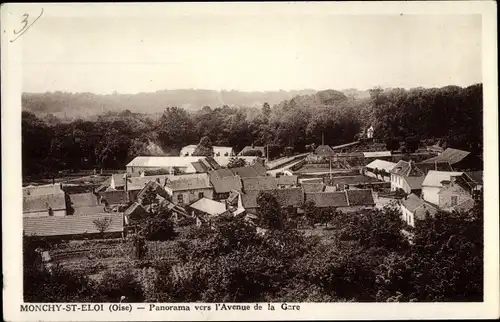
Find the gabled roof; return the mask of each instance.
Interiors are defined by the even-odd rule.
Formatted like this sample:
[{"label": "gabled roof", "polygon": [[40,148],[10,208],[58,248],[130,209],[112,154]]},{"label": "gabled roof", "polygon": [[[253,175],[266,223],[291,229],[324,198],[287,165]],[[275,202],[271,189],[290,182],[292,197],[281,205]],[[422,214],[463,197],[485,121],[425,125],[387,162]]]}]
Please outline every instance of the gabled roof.
[{"label": "gabled roof", "polygon": [[329,156],[333,154],[334,152],[330,146],[326,145],[319,145],[315,150],[315,152],[313,152],[317,155],[324,156]]},{"label": "gabled roof", "polygon": [[68,195],[71,202],[72,207],[74,208],[86,206],[93,206],[100,205],[100,203],[97,196],[92,193],[81,193],[77,194],[70,194]]},{"label": "gabled roof", "polygon": [[169,188],[174,191],[188,190],[201,189],[211,188],[210,181],[209,183],[208,177],[201,177],[197,178],[192,178],[180,179],[173,181],[169,181],[165,186]]},{"label": "gabled roof", "polygon": [[373,182],[377,182],[378,180],[372,177],[371,177],[359,175],[355,176],[346,176],[332,177],[332,180],[328,179],[330,185],[335,185],[340,184],[338,185],[347,184],[352,184],[350,185],[356,184],[360,184]]},{"label": "gabled roof", "polygon": [[323,191],[325,187],[323,183],[305,183],[305,182],[301,184],[301,186],[303,189],[305,193],[317,192],[321,192]]},{"label": "gabled roof", "polygon": [[221,178],[230,177],[234,176],[233,171],[232,173],[231,169],[222,168],[217,170],[216,170],[209,173],[211,179],[216,178]]},{"label": "gabled roof", "polygon": [[50,207],[53,211],[66,209],[65,193],[61,192],[62,193],[56,193],[41,195],[27,195],[23,197],[23,213],[42,212],[47,212],[48,216],[48,210]]},{"label": "gabled roof", "polygon": [[394,167],[390,172],[390,173],[401,176],[421,176],[426,174],[421,170],[418,167],[415,163],[411,161],[409,162],[402,160],[400,160]]},{"label": "gabled roof", "polygon": [[248,151],[255,150],[261,151],[263,157],[264,155],[265,157],[265,147],[263,146],[245,146],[238,154],[239,157]]},{"label": "gabled roof", "polygon": [[247,191],[258,190],[256,191],[263,190],[273,190],[278,188],[277,181],[277,179],[273,177],[255,177],[253,178],[242,178],[243,188],[245,192]]},{"label": "gabled roof", "polygon": [[294,175],[288,176],[290,175],[284,175],[277,178],[277,181],[278,185],[297,185],[298,181],[298,176]]},{"label": "gabled roof", "polygon": [[348,205],[347,199],[345,191],[339,192],[325,192],[305,193],[305,199],[306,201],[310,200],[314,201],[316,207],[322,208],[327,207],[347,207]]},{"label": "gabled roof", "polygon": [[403,206],[409,211],[414,214],[414,218],[421,220],[425,219],[427,213],[432,216],[438,212],[438,209],[432,205],[414,194],[409,194],[406,198],[401,201]]},{"label": "gabled roof", "polygon": [[483,183],[483,171],[475,171],[471,172],[466,172],[467,176],[469,176],[469,177],[472,181],[478,185],[482,185]]},{"label": "gabled roof", "polygon": [[462,172],[452,172],[436,171],[432,170],[427,173],[422,183],[422,186],[439,187],[443,187],[442,182],[445,181],[451,181],[451,177],[454,176],[460,176],[464,173]]},{"label": "gabled roof", "polygon": [[374,205],[375,203],[373,197],[372,191],[369,189],[362,189],[358,190],[346,190],[349,207],[350,206],[363,206]]},{"label": "gabled roof", "polygon": [[470,154],[470,152],[457,149],[449,148],[447,148],[441,153],[439,155],[423,161],[421,162],[424,163],[447,162],[452,165],[457,163],[461,161]]},{"label": "gabled roof", "polygon": [[101,213],[99,214],[90,214],[85,216],[41,217],[23,217],[23,229],[26,236],[64,236],[96,233],[100,233],[94,222],[96,220],[110,220],[110,224],[108,228],[105,232],[123,232],[123,215],[119,213]]},{"label": "gabled roof", "polygon": [[144,198],[147,192],[150,188],[158,195],[163,198],[166,199],[168,198],[168,194],[164,188],[159,184],[155,181],[149,181],[144,187],[137,195],[137,198],[140,199]]},{"label": "gabled roof", "polygon": [[23,187],[23,196],[27,196],[46,195],[51,194],[64,193],[64,192],[61,188],[61,184],[51,184],[47,185],[31,186]]},{"label": "gabled roof", "polygon": [[211,182],[213,186],[216,193],[226,193],[231,191],[232,190],[241,191],[242,189],[242,185],[241,180],[239,176],[233,176],[229,177],[225,177],[223,178],[213,177],[211,178]]},{"label": "gabled roof", "polygon": [[287,207],[291,206],[296,207],[301,207],[304,202],[304,194],[302,188],[290,188],[286,189],[278,189],[270,192],[274,194],[277,200],[282,207]]},{"label": "gabled roof", "polygon": [[412,191],[413,190],[418,190],[422,188],[422,184],[425,178],[425,176],[421,176],[417,177],[413,176],[414,177],[403,177],[403,180],[405,180]]},{"label": "gabled roof", "polygon": [[103,191],[105,192],[100,192],[99,195],[109,204],[107,205],[125,204],[127,201],[127,193],[124,191]]},{"label": "gabled roof", "polygon": [[364,166],[367,167],[365,168],[384,170],[388,172],[390,172],[396,165],[396,163],[391,162],[383,160],[377,159]]},{"label": "gabled roof", "polygon": [[226,212],[226,205],[223,203],[219,202],[203,197],[190,205],[189,207],[207,214],[215,216],[223,213]]},{"label": "gabled roof", "polygon": [[242,178],[266,176],[266,168],[259,163],[257,162],[250,166],[240,167],[230,169],[233,173],[233,175],[238,175]]}]

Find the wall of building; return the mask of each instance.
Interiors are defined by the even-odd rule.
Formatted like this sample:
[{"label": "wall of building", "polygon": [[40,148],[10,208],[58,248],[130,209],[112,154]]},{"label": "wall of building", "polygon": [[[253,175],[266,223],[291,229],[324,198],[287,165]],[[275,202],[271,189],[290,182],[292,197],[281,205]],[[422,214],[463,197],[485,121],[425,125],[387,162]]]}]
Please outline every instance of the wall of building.
[{"label": "wall of building", "polygon": [[412,227],[414,227],[414,214],[410,211],[403,205],[400,206],[400,207],[402,214],[402,220]]},{"label": "wall of building", "polygon": [[167,188],[167,192],[172,196],[172,203],[181,205],[178,201],[179,196],[182,195],[183,201],[182,205],[188,205],[198,200],[199,198],[199,193],[203,193],[203,197],[210,199],[213,199],[213,189],[209,188],[198,189],[178,191],[173,191]]},{"label": "wall of building", "polygon": [[393,174],[392,173],[390,179],[391,187],[391,191],[395,191],[399,188],[404,190],[404,192],[408,194],[411,193],[411,189],[404,178],[401,176]]},{"label": "wall of building", "polygon": [[[440,208],[445,208],[455,206],[465,201],[473,199],[470,193],[458,185],[453,183],[449,187],[442,189],[439,193],[439,202],[438,204]],[[455,196],[457,200],[457,204],[452,204],[452,196]]]},{"label": "wall of building", "polygon": [[441,188],[442,187],[437,187],[423,186],[422,189],[422,199],[433,204],[438,205],[439,205],[439,192]]}]

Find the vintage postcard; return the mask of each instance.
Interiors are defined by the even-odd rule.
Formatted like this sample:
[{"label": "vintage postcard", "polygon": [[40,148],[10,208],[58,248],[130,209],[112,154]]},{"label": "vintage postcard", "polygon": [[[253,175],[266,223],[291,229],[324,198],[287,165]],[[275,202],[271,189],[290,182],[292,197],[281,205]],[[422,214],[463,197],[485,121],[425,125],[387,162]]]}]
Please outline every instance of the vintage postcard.
[{"label": "vintage postcard", "polygon": [[499,318],[498,102],[496,4],[492,1],[404,2],[338,2],[11,4],[1,5],[2,118],[3,308],[5,321],[317,320]]}]

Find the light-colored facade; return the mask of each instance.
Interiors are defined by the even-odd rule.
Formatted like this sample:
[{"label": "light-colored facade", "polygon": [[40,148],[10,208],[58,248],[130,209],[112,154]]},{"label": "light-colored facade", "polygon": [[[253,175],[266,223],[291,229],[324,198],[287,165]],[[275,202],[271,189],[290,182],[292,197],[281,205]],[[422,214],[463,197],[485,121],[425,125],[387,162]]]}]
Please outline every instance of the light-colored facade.
[{"label": "light-colored facade", "polygon": [[169,188],[168,185],[164,187],[167,192],[171,197],[174,204],[179,205],[188,205],[204,197],[209,199],[213,199],[213,189],[209,187],[205,188],[201,188],[181,190]]},{"label": "light-colored facade", "polygon": [[[228,157],[233,156],[235,155],[232,147],[214,146],[213,147],[213,157]],[[182,148],[179,154],[179,156],[185,157],[188,156],[192,156],[197,146],[198,145],[189,145]]]}]

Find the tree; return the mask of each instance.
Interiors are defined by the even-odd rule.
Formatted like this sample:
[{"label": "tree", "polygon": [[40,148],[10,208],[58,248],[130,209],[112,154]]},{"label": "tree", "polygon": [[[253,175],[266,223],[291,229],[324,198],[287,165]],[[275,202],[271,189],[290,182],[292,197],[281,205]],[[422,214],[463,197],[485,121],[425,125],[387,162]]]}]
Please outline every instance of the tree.
[{"label": "tree", "polygon": [[386,146],[387,150],[391,151],[395,151],[399,149],[400,148],[400,144],[398,139],[391,137],[392,138],[387,138],[385,142],[386,142]]},{"label": "tree", "polygon": [[104,234],[109,228],[112,222],[112,219],[109,217],[105,217],[107,218],[103,218],[95,219],[93,222],[100,234]]},{"label": "tree", "polygon": [[177,107],[170,108],[167,108],[157,123],[157,130],[158,138],[164,148],[169,149],[179,149],[189,143],[193,136],[193,124],[192,120],[185,110]]},{"label": "tree", "polygon": [[137,259],[141,260],[142,259],[146,256],[148,249],[144,236],[137,234],[135,236],[134,234],[132,241],[133,245],[134,255]]},{"label": "tree", "polygon": [[333,207],[326,207],[328,208],[324,208],[319,211],[320,216],[319,217],[319,222],[325,225],[325,228],[328,228],[328,223],[332,221],[334,218],[336,214],[336,209]]},{"label": "tree", "polygon": [[157,194],[155,190],[150,186],[146,191],[144,196],[141,201],[141,204],[146,207],[150,206],[149,207],[149,210],[151,214],[153,210],[153,204],[155,204],[157,200]]},{"label": "tree", "polygon": [[317,215],[317,209],[314,200],[306,200],[303,206],[304,212],[304,216],[306,220],[313,229],[315,226]]},{"label": "tree", "polygon": [[152,241],[164,241],[173,239],[176,235],[173,223],[166,215],[159,214],[155,215],[151,215],[141,221],[140,225],[141,233],[147,240]]},{"label": "tree", "polygon": [[420,140],[416,137],[407,137],[405,141],[405,149],[407,153],[411,153],[415,152],[418,148],[420,144]]},{"label": "tree", "polygon": [[245,151],[240,155],[245,156],[253,156],[262,157],[262,151],[258,149],[250,149]]},{"label": "tree", "polygon": [[270,118],[269,117],[271,113],[271,109],[270,106],[266,101],[263,105],[262,109],[262,113],[266,118]]},{"label": "tree", "polygon": [[205,136],[201,138],[199,143],[196,148],[192,154],[192,156],[199,156],[212,157],[214,153],[213,151],[213,147],[210,138],[207,136]]},{"label": "tree", "polygon": [[231,158],[227,165],[227,168],[232,168],[243,167],[247,165],[245,160],[241,158]]},{"label": "tree", "polygon": [[284,225],[281,211],[281,207],[276,198],[273,194],[265,191],[260,191],[257,197],[258,211],[259,220],[261,227],[272,229],[283,229]]}]

